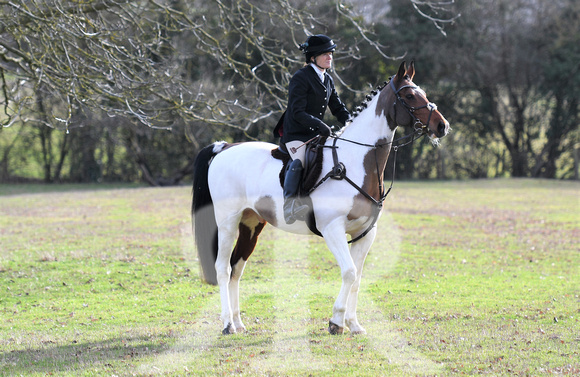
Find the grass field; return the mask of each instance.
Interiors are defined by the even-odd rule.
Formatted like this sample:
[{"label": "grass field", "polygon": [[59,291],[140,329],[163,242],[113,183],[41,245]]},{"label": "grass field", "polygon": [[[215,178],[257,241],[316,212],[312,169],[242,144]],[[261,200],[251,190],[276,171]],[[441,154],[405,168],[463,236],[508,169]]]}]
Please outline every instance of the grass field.
[{"label": "grass field", "polygon": [[267,226],[246,269],[241,288],[242,317],[248,329],[246,333],[222,337],[218,289],[200,282],[189,217],[191,188],[0,185],[0,376],[160,376],[173,375],[318,376],[501,375],[505,376],[580,375],[580,183],[574,182],[523,180],[484,180],[460,182],[396,182],[379,224],[379,234],[366,262],[359,303],[359,319],[369,334],[332,336],[325,331],[341,281],[338,266],[320,238],[289,235]]}]

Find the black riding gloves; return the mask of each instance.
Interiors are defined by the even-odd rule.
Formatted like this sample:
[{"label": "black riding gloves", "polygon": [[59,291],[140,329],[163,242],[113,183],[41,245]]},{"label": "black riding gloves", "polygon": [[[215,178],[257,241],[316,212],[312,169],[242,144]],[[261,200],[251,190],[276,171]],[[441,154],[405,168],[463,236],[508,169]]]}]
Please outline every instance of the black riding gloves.
[{"label": "black riding gloves", "polygon": [[319,134],[322,136],[327,137],[331,135],[332,131],[330,127],[324,123],[321,122],[318,127]]}]

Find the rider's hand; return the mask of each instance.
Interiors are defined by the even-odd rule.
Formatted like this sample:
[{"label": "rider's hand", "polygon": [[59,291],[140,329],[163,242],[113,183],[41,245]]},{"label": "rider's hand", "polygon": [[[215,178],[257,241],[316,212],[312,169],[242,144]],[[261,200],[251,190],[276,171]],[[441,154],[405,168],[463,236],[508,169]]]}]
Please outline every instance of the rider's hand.
[{"label": "rider's hand", "polygon": [[330,136],[332,132],[331,128],[327,125],[326,124],[321,122],[318,128],[319,132],[320,135],[326,137]]}]

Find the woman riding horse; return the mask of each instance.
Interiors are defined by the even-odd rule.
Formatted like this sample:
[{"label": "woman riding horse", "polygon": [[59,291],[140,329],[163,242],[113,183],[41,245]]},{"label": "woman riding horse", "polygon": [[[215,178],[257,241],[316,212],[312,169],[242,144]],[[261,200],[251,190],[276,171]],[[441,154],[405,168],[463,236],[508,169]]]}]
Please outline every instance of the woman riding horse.
[{"label": "woman riding horse", "polygon": [[[377,232],[376,224],[387,193],[384,189],[383,174],[393,142],[418,137],[426,134],[436,143],[449,132],[449,124],[421,88],[412,82],[415,72],[413,62],[407,68],[403,61],[396,75],[369,95],[357,116],[342,130],[340,137],[328,138],[323,149],[322,169],[316,189],[309,192],[315,228],[322,236],[340,268],[342,283],[333,307],[328,329],[330,334],[341,334],[347,328],[353,335],[366,332],[357,319],[357,304],[364,263]],[[259,142],[235,143],[217,142],[200,150],[195,162],[192,209],[196,245],[204,280],[219,287],[221,307],[222,334],[230,334],[246,330],[241,317],[239,294],[240,281],[247,261],[254,250],[261,232],[268,223],[284,231],[306,235],[316,234],[306,222],[298,221],[292,224],[284,223],[284,198],[279,176],[284,163],[271,155],[277,146],[271,143]],[[397,140],[394,136],[398,126],[410,128],[412,133]],[[338,164],[342,167],[341,179],[326,179]],[[317,127],[324,123],[316,116],[311,124]],[[296,112],[289,111],[289,123],[296,117]],[[337,112],[342,116],[342,121],[347,119],[346,112]],[[333,47],[332,42],[322,49]]]},{"label": "woman riding horse", "polygon": [[326,35],[319,34],[311,36],[299,47],[305,55],[306,61],[305,66],[294,74],[289,85],[289,96],[287,109],[276,128],[274,134],[279,137],[282,126],[281,138],[293,160],[286,174],[284,184],[284,217],[287,224],[292,224],[298,219],[303,219],[308,212],[308,206],[301,204],[297,196],[304,166],[305,148],[301,148],[305,142],[318,135],[329,136],[333,130],[322,121],[327,107],[342,125],[352,117],[344,104],[340,99],[335,89],[333,80],[327,72],[331,67],[336,44]]}]

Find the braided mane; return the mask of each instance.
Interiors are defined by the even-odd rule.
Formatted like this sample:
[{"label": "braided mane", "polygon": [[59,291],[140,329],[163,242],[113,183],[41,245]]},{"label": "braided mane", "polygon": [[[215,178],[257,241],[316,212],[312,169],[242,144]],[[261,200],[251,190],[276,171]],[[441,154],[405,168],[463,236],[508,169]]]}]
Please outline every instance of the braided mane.
[{"label": "braided mane", "polygon": [[352,114],[353,115],[353,119],[357,117],[363,110],[367,108],[369,102],[388,85],[389,81],[384,81],[383,83],[378,86],[375,90],[371,90],[370,94],[366,95],[365,98],[360,105],[356,107]]}]

